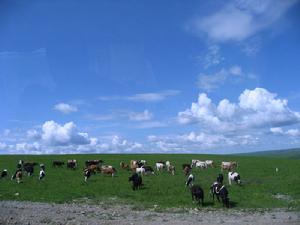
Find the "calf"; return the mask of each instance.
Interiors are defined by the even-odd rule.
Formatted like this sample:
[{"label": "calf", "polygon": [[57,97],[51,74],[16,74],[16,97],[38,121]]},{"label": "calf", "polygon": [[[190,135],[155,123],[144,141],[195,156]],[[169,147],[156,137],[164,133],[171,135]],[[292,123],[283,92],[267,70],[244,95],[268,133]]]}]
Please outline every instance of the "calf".
[{"label": "calf", "polygon": [[112,167],[102,167],[101,169],[101,173],[104,174],[111,175],[113,178],[116,172],[116,169]]},{"label": "calf", "polygon": [[197,201],[200,206],[200,200],[203,207],[204,199],[204,192],[202,188],[198,185],[192,185],[190,188],[191,193],[192,197],[192,201]]},{"label": "calf", "polygon": [[132,184],[132,188],[133,190],[137,190],[140,189],[143,184],[142,183],[142,177],[140,176],[136,173],[135,173],[130,177],[129,177],[128,181],[130,182],[131,180]]},{"label": "calf", "polygon": [[234,181],[238,184],[241,184],[240,175],[236,172],[229,172],[228,175],[228,181],[229,185],[231,185],[233,180]]}]

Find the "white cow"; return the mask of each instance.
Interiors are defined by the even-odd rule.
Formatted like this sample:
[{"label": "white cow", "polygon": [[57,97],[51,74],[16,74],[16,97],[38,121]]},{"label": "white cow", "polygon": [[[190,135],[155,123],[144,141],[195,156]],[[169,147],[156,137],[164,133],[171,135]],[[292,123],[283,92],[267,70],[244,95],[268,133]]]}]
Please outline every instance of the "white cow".
[{"label": "white cow", "polygon": [[191,167],[195,166],[198,161],[201,161],[197,159],[192,159]]},{"label": "white cow", "polygon": [[234,181],[239,184],[241,183],[240,176],[237,172],[229,172],[228,175],[228,182],[230,186],[232,183],[232,181]]},{"label": "white cow", "polygon": [[170,169],[171,164],[170,161],[166,161],[165,165],[167,169],[168,172]]},{"label": "white cow", "polygon": [[136,173],[140,173],[141,175],[145,174],[145,168],[141,167],[142,168],[136,168]]},{"label": "white cow", "polygon": [[206,166],[214,167],[214,163],[213,160],[205,160],[205,163],[208,165]]},{"label": "white cow", "polygon": [[163,170],[164,166],[164,164],[162,163],[157,163],[156,162],[155,167],[157,170],[158,171],[159,171]]},{"label": "white cow", "polygon": [[206,162],[202,161],[198,161],[198,163],[197,161],[195,167],[202,168],[202,169],[206,169],[207,167],[207,166]]}]

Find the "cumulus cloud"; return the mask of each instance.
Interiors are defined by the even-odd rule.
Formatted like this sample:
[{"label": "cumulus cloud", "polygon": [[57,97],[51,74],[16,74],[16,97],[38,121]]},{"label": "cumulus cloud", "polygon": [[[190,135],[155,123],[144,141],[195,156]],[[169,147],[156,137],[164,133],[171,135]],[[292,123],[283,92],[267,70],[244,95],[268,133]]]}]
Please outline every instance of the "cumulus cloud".
[{"label": "cumulus cloud", "polygon": [[247,74],[243,72],[241,67],[237,65],[235,65],[227,69],[224,68],[215,73],[211,74],[207,74],[201,73],[198,77],[198,79],[197,83],[199,88],[205,91],[210,92],[216,89],[223,84],[228,81],[233,82],[231,83],[235,82],[248,79],[252,79],[256,76],[250,75],[252,74]]},{"label": "cumulus cloud", "polygon": [[140,113],[141,112],[130,112],[128,116],[131,121],[144,121],[151,120],[153,118],[153,114],[147,110],[144,110],[144,111]]},{"label": "cumulus cloud", "polygon": [[67,114],[78,111],[77,107],[66,103],[58,103],[60,104],[56,104],[54,107],[54,109],[62,113]]},{"label": "cumulus cloud", "polygon": [[73,144],[80,145],[88,144],[91,142],[87,133],[82,133],[78,132],[75,123],[71,122],[61,125],[53,121],[47,121],[43,124],[42,129],[42,140],[48,145],[52,146],[69,145]]},{"label": "cumulus cloud", "polygon": [[283,16],[290,7],[293,6],[296,0],[288,0],[284,1],[280,0],[271,0],[261,1],[259,0],[247,1],[240,0],[233,3],[229,2],[222,8],[212,14],[205,17],[197,18],[193,20],[189,28],[198,33],[204,33],[211,39],[218,42],[235,41],[242,41],[269,27]]},{"label": "cumulus cloud", "polygon": [[285,135],[291,137],[300,137],[300,130],[296,128],[290,129],[289,129],[285,131],[280,127],[274,127],[270,128],[271,133],[275,134],[276,135]]},{"label": "cumulus cloud", "polygon": [[31,129],[27,131],[27,137],[30,139],[37,140],[41,138],[41,134],[36,130],[35,129]]},{"label": "cumulus cloud", "polygon": [[289,109],[287,100],[277,98],[277,94],[271,93],[267,90],[262,88],[257,88],[253,90],[246,89],[239,97],[239,103],[232,103],[228,100],[224,99],[217,104],[212,103],[212,100],[204,93],[199,94],[198,102],[192,103],[191,108],[178,113],[178,121],[183,124],[194,123],[198,123],[207,128],[222,131],[234,131],[252,128],[275,127],[289,125],[299,123],[300,119],[300,113]]}]

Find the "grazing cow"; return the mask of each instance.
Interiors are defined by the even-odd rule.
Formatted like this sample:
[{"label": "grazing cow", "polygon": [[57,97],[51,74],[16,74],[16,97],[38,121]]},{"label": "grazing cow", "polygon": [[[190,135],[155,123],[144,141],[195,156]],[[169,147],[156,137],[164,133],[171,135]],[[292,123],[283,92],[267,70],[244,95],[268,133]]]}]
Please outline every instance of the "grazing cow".
[{"label": "grazing cow", "polygon": [[6,169],[4,169],[1,173],[1,178],[0,176],[1,179],[9,175],[8,174],[8,173]]},{"label": "grazing cow", "polygon": [[190,174],[191,170],[192,169],[188,166],[186,166],[183,170],[184,175],[186,176]]},{"label": "grazing cow", "polygon": [[106,166],[108,167],[101,167],[101,173],[103,174],[107,174],[112,176],[113,178],[116,172],[117,172],[116,169],[111,166]]},{"label": "grazing cow", "polygon": [[91,165],[86,168],[87,169],[92,173],[95,174],[97,172],[101,172],[101,170],[99,166],[97,165]]},{"label": "grazing cow", "polygon": [[230,186],[231,184],[231,182],[234,181],[238,184],[241,184],[240,175],[236,172],[229,172],[228,175],[228,182]]},{"label": "grazing cow", "polygon": [[24,163],[23,168],[25,172],[26,172],[28,176],[32,176],[34,172],[34,166],[31,164],[27,164],[25,165]]},{"label": "grazing cow", "polygon": [[196,161],[195,167],[203,169],[206,169],[207,167],[207,166],[206,162],[202,161],[198,161],[197,163]]},{"label": "grazing cow", "polygon": [[219,190],[221,187],[221,183],[217,181],[213,183],[210,188],[210,192],[212,196],[214,202],[214,196],[216,195],[217,198],[220,203],[219,196]]},{"label": "grazing cow", "polygon": [[197,159],[192,159],[191,167],[195,166],[198,161],[201,161]]},{"label": "grazing cow", "polygon": [[142,168],[136,168],[135,171],[138,175],[139,174],[143,175],[145,172],[145,168],[141,167]]},{"label": "grazing cow", "polygon": [[132,182],[132,189],[135,190],[136,190],[140,189],[143,184],[142,183],[142,177],[140,176],[136,173],[134,173],[128,180]]},{"label": "grazing cow", "polygon": [[87,182],[87,180],[91,175],[92,171],[88,168],[87,168],[85,169],[84,170],[84,174],[83,172],[84,176],[84,181]]},{"label": "grazing cow", "polygon": [[44,179],[44,178],[46,175],[45,171],[45,167],[44,164],[41,164],[41,167],[39,179],[40,180]]},{"label": "grazing cow", "polygon": [[85,161],[86,168],[87,167],[93,165],[98,165],[103,163],[105,161],[99,160],[89,160]]},{"label": "grazing cow", "polygon": [[59,160],[55,160],[52,162],[52,166],[55,167],[61,167],[65,164],[64,161]]},{"label": "grazing cow", "polygon": [[188,177],[186,182],[185,183],[186,187],[190,187],[193,186],[194,178],[193,174],[190,174]]},{"label": "grazing cow", "polygon": [[128,170],[129,169],[129,165],[124,163],[125,162],[120,162],[120,167],[123,169],[127,169]]},{"label": "grazing cow", "polygon": [[145,170],[145,175],[152,174],[154,174],[154,171],[152,167],[150,166],[143,166],[143,167]]},{"label": "grazing cow", "polygon": [[169,172],[173,175],[175,175],[175,166],[171,165],[169,167]]},{"label": "grazing cow", "polygon": [[221,165],[221,171],[225,170],[229,170],[230,171],[236,168],[237,168],[237,162],[222,162]]},{"label": "grazing cow", "polygon": [[198,185],[192,185],[190,188],[191,193],[192,197],[192,201],[197,201],[200,206],[200,200],[203,207],[204,199],[204,192],[202,188]]},{"label": "grazing cow", "polygon": [[171,165],[170,161],[166,161],[165,164],[167,170],[168,172]]},{"label": "grazing cow", "polygon": [[138,161],[136,160],[131,160],[130,163],[130,167],[133,171],[134,170],[138,167]]},{"label": "grazing cow", "polygon": [[190,169],[193,167],[189,164],[182,164],[182,169],[185,169],[187,167]]},{"label": "grazing cow", "polygon": [[39,164],[36,162],[23,162],[22,166],[24,167],[28,166],[32,166],[33,167]]},{"label": "grazing cow", "polygon": [[205,160],[205,162],[207,165],[207,167],[214,167],[214,163],[213,160]]},{"label": "grazing cow", "polygon": [[164,169],[165,165],[163,163],[159,162],[158,161],[155,165],[156,170],[158,171],[162,171]]},{"label": "grazing cow", "polygon": [[67,168],[74,169],[78,168],[77,167],[77,162],[74,158],[73,160],[68,160],[67,163]]},{"label": "grazing cow", "polygon": [[221,184],[223,183],[223,178],[224,180],[223,174],[219,174],[217,178],[217,182]]}]

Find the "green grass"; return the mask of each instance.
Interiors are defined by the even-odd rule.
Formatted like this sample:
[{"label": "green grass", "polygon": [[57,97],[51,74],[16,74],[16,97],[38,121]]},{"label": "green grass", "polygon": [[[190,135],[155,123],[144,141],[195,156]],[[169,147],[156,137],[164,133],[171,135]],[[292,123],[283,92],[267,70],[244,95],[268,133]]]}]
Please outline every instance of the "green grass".
[{"label": "green grass", "polygon": [[[218,166],[215,168],[210,168],[206,170],[194,169],[193,172],[196,178],[195,183],[199,183],[203,187],[205,194],[205,207],[221,208],[221,204],[216,203],[213,205],[209,192],[209,188],[220,171],[220,166],[221,161],[238,161],[239,165],[237,170],[241,175],[243,183],[242,187],[235,185],[228,187],[230,200],[236,208],[289,208],[300,209],[300,161],[290,159],[225,155],[227,156],[215,155],[148,155],[50,155],[34,156],[26,155],[18,156],[14,155],[6,156],[0,156],[0,170],[8,169],[10,175],[14,171],[18,160],[22,159],[26,161],[35,161],[46,164],[46,179],[42,181],[38,180],[39,167],[35,167],[35,173],[33,177],[24,177],[23,183],[19,184],[9,179],[0,180],[0,200],[23,200],[45,202],[54,202],[58,203],[69,202],[88,198],[95,202],[102,201],[136,203],[145,207],[152,207],[157,204],[159,208],[180,207],[195,207],[189,192],[184,186],[185,178],[180,167],[182,163],[190,163],[192,159],[213,159]],[[129,163],[130,159],[143,159],[147,160],[148,165],[154,166],[155,162],[159,160],[170,160],[176,167],[176,173],[174,177],[166,172],[151,176],[142,177],[145,185],[143,189],[138,191],[132,191],[128,179],[130,172],[119,168],[119,162],[122,161]],[[87,185],[83,180],[83,175],[82,170],[84,165],[84,161],[90,159],[102,159],[107,164],[115,166],[118,172],[114,178],[100,174],[96,174],[89,179]],[[65,160],[74,158],[78,160],[80,167],[76,170],[70,170],[65,167],[61,168],[52,168],[52,160]],[[277,199],[272,196],[277,194],[287,196],[291,200]],[[225,184],[227,184],[227,176],[224,172]],[[279,172],[275,173],[275,167],[279,167]],[[18,197],[14,193],[19,193]]]}]

